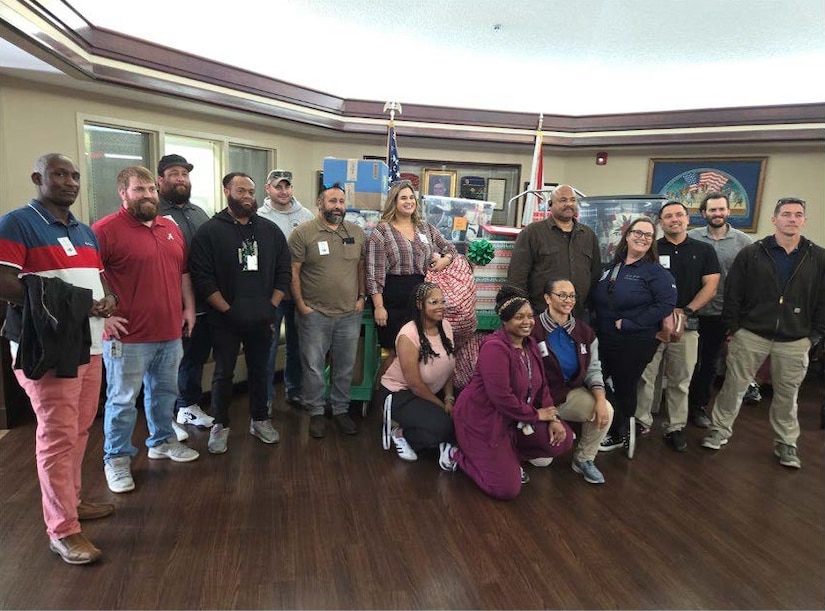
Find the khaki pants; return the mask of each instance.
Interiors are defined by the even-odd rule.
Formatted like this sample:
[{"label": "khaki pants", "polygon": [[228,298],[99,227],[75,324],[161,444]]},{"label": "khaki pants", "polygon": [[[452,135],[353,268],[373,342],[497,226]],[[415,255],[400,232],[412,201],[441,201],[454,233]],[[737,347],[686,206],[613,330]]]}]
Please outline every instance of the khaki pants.
[{"label": "khaki pants", "polygon": [[798,421],[798,392],[806,373],[809,361],[810,340],[806,338],[789,342],[779,342],[766,339],[744,329],[740,329],[734,334],[728,347],[725,381],[722,388],[716,398],[712,413],[713,429],[719,431],[725,439],[731,437],[733,424],[739,412],[744,394],[748,385],[766,358],[771,357],[770,365],[773,395],[769,411],[769,418],[775,434],[775,441],[795,447],[800,431]]},{"label": "khaki pants", "polygon": [[558,414],[561,419],[570,422],[582,422],[581,435],[573,457],[579,461],[594,460],[601,442],[609,431],[613,416],[613,406],[607,401],[607,407],[609,415],[609,421],[603,429],[599,429],[596,421],[591,421],[595,404],[595,399],[593,395],[587,388],[579,387],[569,392],[564,403],[557,406]]},{"label": "khaki pants", "polygon": [[684,429],[687,423],[689,386],[697,360],[698,352],[698,331],[685,331],[679,342],[660,344],[656,352],[644,371],[637,390],[637,400],[636,419],[646,427],[650,427],[653,421],[652,410],[656,383],[662,358],[666,357],[664,373],[667,377],[667,386],[664,390],[669,420],[663,424],[666,432],[670,432]]}]

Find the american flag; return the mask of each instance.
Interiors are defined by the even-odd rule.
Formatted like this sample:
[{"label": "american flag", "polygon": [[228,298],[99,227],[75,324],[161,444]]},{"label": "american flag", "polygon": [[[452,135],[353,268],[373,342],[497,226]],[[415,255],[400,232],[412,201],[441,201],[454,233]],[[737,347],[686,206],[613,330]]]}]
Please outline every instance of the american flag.
[{"label": "american flag", "polygon": [[718,191],[728,182],[728,178],[724,174],[714,171],[708,171],[700,173],[699,182],[700,184],[705,186],[707,190],[714,191]]},{"label": "american flag", "polygon": [[389,170],[389,182],[391,183],[400,180],[400,161],[398,153],[395,129],[392,121],[389,126],[388,137],[388,142],[387,163]]}]

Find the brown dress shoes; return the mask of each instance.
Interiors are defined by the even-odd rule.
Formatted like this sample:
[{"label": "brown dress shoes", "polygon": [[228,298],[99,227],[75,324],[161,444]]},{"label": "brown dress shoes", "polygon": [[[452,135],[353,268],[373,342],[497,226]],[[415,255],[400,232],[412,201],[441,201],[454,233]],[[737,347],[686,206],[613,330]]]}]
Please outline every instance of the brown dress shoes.
[{"label": "brown dress shoes", "polygon": [[76,565],[95,563],[102,555],[101,551],[88,541],[82,533],[76,533],[65,537],[61,539],[52,539],[50,542],[50,549],[57,554],[59,554],[66,563]]},{"label": "brown dress shoes", "polygon": [[99,519],[100,518],[106,517],[113,513],[115,508],[114,505],[106,503],[91,503],[81,500],[77,508],[77,514],[80,521]]}]

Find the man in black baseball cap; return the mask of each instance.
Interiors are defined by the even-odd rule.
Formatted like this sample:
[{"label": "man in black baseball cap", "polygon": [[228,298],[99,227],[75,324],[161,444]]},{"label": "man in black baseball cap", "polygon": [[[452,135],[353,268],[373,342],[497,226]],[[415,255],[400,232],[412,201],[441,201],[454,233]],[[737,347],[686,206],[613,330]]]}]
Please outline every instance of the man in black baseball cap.
[{"label": "man in black baseball cap", "polygon": [[188,162],[183,156],[175,154],[169,154],[171,155],[166,155],[160,159],[158,166],[158,176],[164,176],[165,169],[175,166],[179,166],[185,168],[187,172],[191,172],[194,166]]},{"label": "man in black baseball cap", "polygon": [[[178,373],[178,384],[179,394],[175,407],[175,414],[172,423],[178,441],[185,441],[189,437],[188,433],[181,425],[187,424],[207,428],[212,426],[213,418],[204,412],[199,405],[202,395],[201,383],[204,365],[210,354],[212,339],[211,328],[205,316],[205,306],[202,300],[196,298],[197,321],[191,335],[182,339],[183,354]],[[204,210],[190,201],[191,187],[189,173],[194,167],[182,155],[171,154],[163,156],[158,165],[158,192],[160,196],[160,214],[171,218],[178,226],[183,234],[188,250],[197,229],[210,218]]]}]

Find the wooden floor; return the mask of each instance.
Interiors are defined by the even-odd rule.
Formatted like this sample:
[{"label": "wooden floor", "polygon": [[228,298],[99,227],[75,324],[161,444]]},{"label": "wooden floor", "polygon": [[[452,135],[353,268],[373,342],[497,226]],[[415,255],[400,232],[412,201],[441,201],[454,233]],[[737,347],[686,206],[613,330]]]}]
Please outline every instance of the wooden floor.
[{"label": "wooden floor", "polygon": [[[13,429],[0,440],[0,609],[500,609],[684,609],[821,609],[825,603],[825,450],[819,417],[822,383],[810,381],[803,388],[801,407],[800,471],[782,468],[773,457],[766,397],[759,407],[743,407],[732,442],[717,453],[698,447],[703,432],[689,428],[690,451],[680,456],[665,447],[659,434],[642,442],[633,462],[617,452],[597,459],[608,481],[605,486],[590,486],[571,471],[568,456],[543,469],[528,467],[532,480],[515,501],[501,502],[485,497],[465,475],[440,472],[434,454],[422,456],[417,464],[404,463],[379,446],[380,414],[373,409],[354,438],[333,431],[322,441],[307,437],[308,415],[284,407],[275,417],[283,441],[270,447],[249,436],[244,395],[235,398],[229,453],[218,457],[206,453],[207,431],[196,432],[189,443],[203,454],[190,465],[148,460],[144,448],[133,464],[137,490],[120,496],[108,492],[103,474],[101,421],[95,421],[84,470],[84,497],[117,504],[115,516],[85,524],[85,534],[105,552],[99,565],[70,567],[49,551],[42,521],[34,457],[34,423]],[[141,418],[137,439],[144,440],[145,428]]]}]

